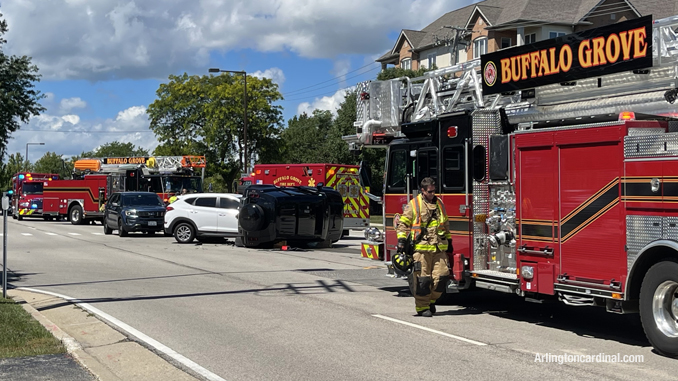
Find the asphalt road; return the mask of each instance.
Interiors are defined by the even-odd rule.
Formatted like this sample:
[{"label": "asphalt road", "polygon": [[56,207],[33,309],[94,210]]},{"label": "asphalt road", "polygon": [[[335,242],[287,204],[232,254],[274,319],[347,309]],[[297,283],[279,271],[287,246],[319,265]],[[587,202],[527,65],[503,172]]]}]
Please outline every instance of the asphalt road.
[{"label": "asphalt road", "polygon": [[[443,380],[458,379],[491,380],[559,379],[578,380],[675,380],[678,374],[678,360],[658,356],[652,350],[636,317],[607,314],[603,309],[529,303],[516,296],[483,290],[451,295],[433,319],[415,316],[413,299],[398,294],[406,285],[404,281],[386,277],[382,263],[360,258],[358,233],[339,242],[334,249],[288,252],[239,248],[221,243],[180,245],[168,237],[133,234],[128,237],[104,236],[102,225],[74,226],[66,222],[22,221],[9,220],[8,247],[9,282],[16,287],[29,287],[78,298],[161,343],[225,380]],[[560,355],[643,355],[641,363],[589,362],[558,362]],[[550,355],[553,362],[535,361],[543,355]]]}]

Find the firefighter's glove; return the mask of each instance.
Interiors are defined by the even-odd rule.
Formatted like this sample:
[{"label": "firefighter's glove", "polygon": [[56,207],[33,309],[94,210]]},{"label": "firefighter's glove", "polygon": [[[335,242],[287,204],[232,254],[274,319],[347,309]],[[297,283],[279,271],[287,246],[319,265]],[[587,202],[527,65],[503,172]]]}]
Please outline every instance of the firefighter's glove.
[{"label": "firefighter's glove", "polygon": [[398,241],[397,248],[397,252],[401,252],[400,253],[404,252],[405,246],[407,240],[403,238],[399,238]]},{"label": "firefighter's glove", "polygon": [[449,253],[453,253],[454,250],[452,242],[452,239],[448,239],[448,246],[446,252]]}]

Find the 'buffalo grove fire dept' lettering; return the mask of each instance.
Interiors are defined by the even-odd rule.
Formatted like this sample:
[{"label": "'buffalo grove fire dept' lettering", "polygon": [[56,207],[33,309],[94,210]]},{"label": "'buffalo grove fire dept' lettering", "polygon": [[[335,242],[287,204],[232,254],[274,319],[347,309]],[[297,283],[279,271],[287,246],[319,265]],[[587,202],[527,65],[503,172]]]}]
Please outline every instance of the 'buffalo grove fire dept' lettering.
[{"label": "'buffalo grove fire dept' lettering", "polygon": [[522,46],[511,48],[482,56],[484,94],[489,94],[530,88],[552,83],[562,83],[592,76],[598,71],[608,73],[652,67],[652,29],[651,18],[645,17],[624,22]]}]

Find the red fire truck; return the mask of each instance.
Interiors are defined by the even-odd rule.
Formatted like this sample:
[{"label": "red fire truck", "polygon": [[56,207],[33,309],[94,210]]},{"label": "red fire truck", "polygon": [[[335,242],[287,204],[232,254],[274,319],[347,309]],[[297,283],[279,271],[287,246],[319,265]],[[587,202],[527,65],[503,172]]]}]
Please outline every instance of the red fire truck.
[{"label": "red fire truck", "polygon": [[334,188],[341,194],[344,201],[344,235],[348,235],[349,229],[360,230],[369,228],[370,220],[369,200],[368,196],[369,188],[363,187],[364,181],[361,177],[361,167],[354,165],[332,164],[256,164],[250,176],[250,180],[254,185],[303,186],[315,187],[321,185]]},{"label": "red fire truck", "polygon": [[[80,224],[90,221],[102,220],[103,215],[103,207],[107,198],[111,193],[119,191],[149,191],[157,193],[166,201],[174,194],[179,194],[184,188],[189,192],[202,192],[205,163],[204,156],[157,156],[153,157],[133,157],[82,159],[75,162],[74,168],[74,179],[53,181],[45,185],[43,213],[48,216],[68,218],[72,224]],[[200,175],[196,174],[198,167],[202,169]]]},{"label": "red fire truck", "polygon": [[446,206],[456,251],[449,258],[451,277],[447,291],[456,292],[472,286],[520,295],[531,301],[555,299],[574,306],[603,306],[611,313],[639,313],[648,339],[660,354],[678,356],[678,114],[676,81],[678,58],[677,17],[652,22],[650,16],[492,53],[473,61],[431,72],[418,79],[364,83],[359,85],[357,135],[345,137],[351,147],[387,147],[384,211],[385,240],[377,242],[384,234],[374,231],[375,240],[363,242],[363,256],[389,262],[396,249],[395,227],[405,205],[417,192],[422,178],[433,177],[437,183],[437,193]]},{"label": "red fire truck", "polygon": [[34,173],[26,172],[21,172],[14,175],[12,179],[12,190],[13,218],[21,220],[25,217],[36,217],[48,219],[49,217],[43,215],[43,187],[50,182],[60,178],[57,174]]}]

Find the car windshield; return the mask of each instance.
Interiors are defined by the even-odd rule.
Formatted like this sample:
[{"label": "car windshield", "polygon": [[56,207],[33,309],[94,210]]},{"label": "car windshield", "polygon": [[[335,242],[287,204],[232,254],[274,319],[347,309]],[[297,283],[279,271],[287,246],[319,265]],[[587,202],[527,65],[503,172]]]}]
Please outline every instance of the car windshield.
[{"label": "car windshield", "polygon": [[125,195],[122,197],[123,205],[126,206],[164,206],[164,204],[158,196],[154,194],[137,194],[135,195]]},{"label": "car windshield", "polygon": [[180,176],[165,176],[163,180],[166,193],[173,193],[180,194],[184,188],[188,193],[202,193],[202,179],[196,176],[192,177]]},{"label": "car windshield", "polygon": [[22,192],[25,194],[43,194],[43,183],[41,182],[24,182],[22,186]]}]

